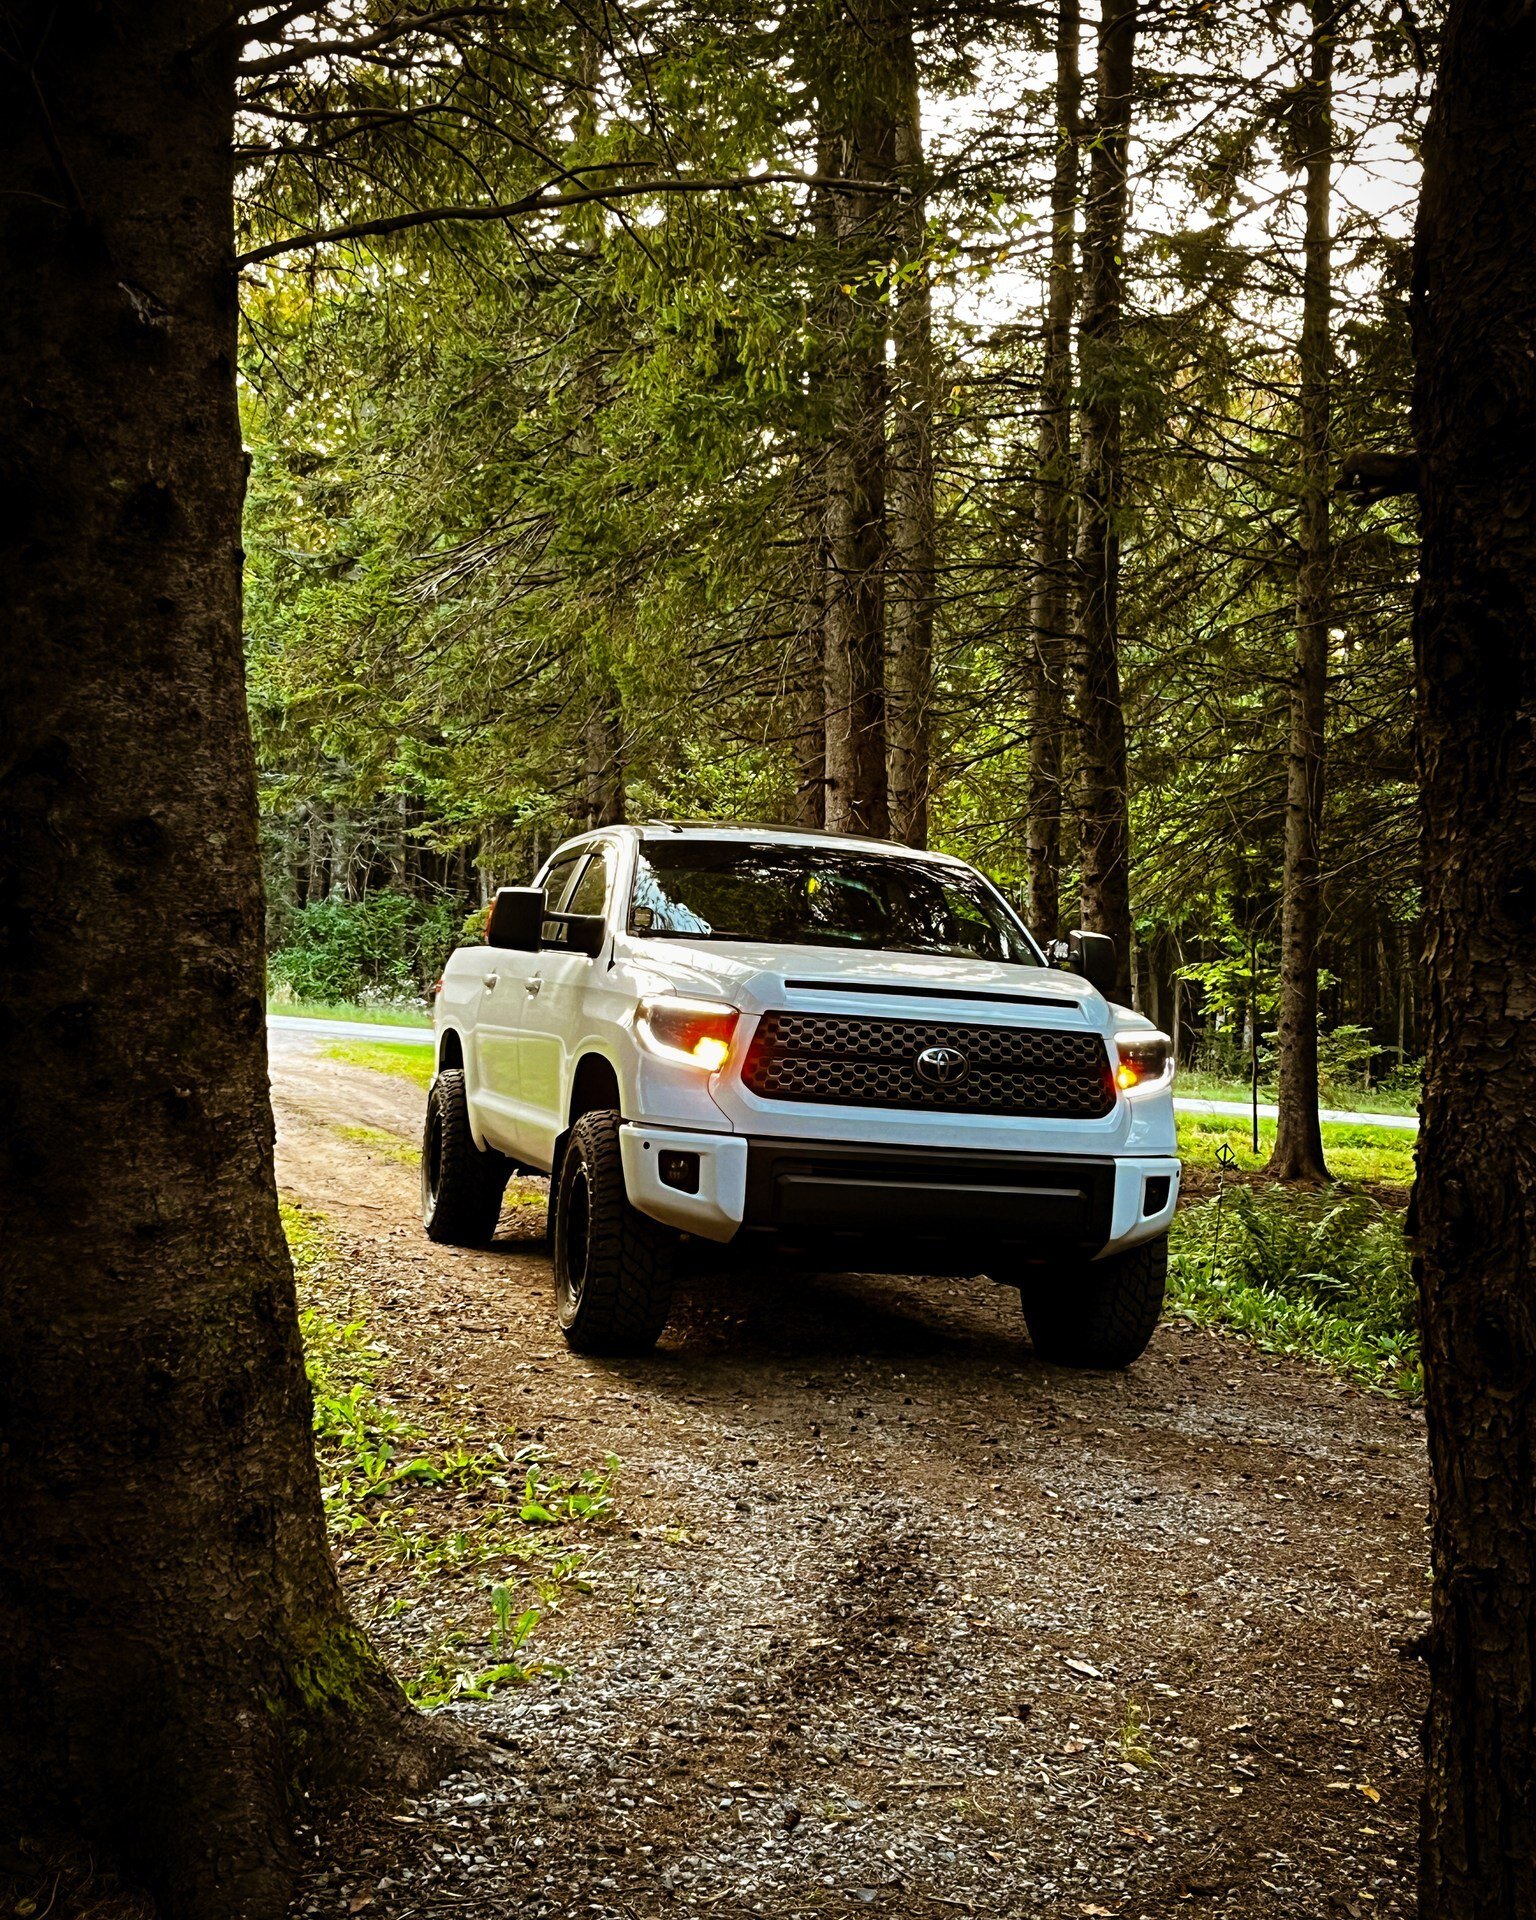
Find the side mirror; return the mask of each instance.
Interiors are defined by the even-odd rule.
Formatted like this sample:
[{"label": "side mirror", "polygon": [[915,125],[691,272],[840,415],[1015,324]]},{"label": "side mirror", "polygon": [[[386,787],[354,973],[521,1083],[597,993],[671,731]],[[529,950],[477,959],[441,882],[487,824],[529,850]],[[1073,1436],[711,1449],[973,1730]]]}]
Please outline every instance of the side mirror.
[{"label": "side mirror", "polygon": [[1109,936],[1074,929],[1064,942],[1058,942],[1054,949],[1067,969],[1080,975],[1106,997],[1112,996],[1117,983],[1118,965],[1114,941]]},{"label": "side mirror", "polygon": [[606,921],[603,915],[560,912],[543,916],[540,945],[545,948],[575,952],[594,958],[600,953],[606,936]]},{"label": "side mirror", "polygon": [[545,891],[540,888],[499,888],[488,919],[487,941],[490,946],[513,951],[537,951],[540,944],[540,930],[545,908]]}]

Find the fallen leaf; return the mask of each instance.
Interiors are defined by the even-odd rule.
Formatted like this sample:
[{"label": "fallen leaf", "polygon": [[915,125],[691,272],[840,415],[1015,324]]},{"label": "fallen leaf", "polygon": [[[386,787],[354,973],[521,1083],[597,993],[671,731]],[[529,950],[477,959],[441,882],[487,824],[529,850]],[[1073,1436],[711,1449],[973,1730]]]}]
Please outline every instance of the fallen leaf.
[{"label": "fallen leaf", "polygon": [[1066,1658],[1065,1663],[1069,1669],[1083,1676],[1098,1679],[1103,1677],[1099,1669],[1088,1662],[1072,1658]]}]

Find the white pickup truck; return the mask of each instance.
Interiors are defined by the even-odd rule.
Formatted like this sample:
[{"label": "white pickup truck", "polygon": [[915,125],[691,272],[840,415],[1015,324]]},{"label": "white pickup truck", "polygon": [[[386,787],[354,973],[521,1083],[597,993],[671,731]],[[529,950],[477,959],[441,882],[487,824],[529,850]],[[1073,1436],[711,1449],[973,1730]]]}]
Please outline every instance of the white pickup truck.
[{"label": "white pickup truck", "polygon": [[564,843],[529,888],[501,888],[490,912],[487,944],[454,952],[435,1000],[436,1074],[429,1093],[422,1162],[423,1222],[433,1239],[472,1246],[492,1240],[508,1175],[518,1168],[551,1175],[550,1223],[560,1324],[573,1347],[607,1353],[649,1349],[668,1318],[675,1258],[684,1237],[756,1248],[827,1271],[982,1274],[1018,1287],[1036,1351],[1068,1365],[1123,1367],[1141,1354],[1159,1320],[1178,1181],[1170,1041],[1139,1015],[1105,1000],[1115,956],[1103,936],[1074,934],[1053,969],[1001,893],[965,862],[884,842],[790,829],[661,823],[600,829]]}]

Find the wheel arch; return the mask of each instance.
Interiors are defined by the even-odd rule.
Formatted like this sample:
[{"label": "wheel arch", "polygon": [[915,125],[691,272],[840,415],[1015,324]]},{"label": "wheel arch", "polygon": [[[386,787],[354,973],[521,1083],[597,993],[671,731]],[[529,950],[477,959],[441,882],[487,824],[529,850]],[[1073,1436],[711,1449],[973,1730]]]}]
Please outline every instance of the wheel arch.
[{"label": "wheel arch", "polygon": [[572,1130],[585,1114],[595,1111],[623,1111],[623,1091],[617,1064],[608,1054],[595,1046],[587,1045],[578,1057],[572,1074],[564,1127],[555,1143],[551,1179],[557,1179],[561,1160]]},{"label": "wheel arch", "polygon": [[436,1071],[441,1072],[454,1069],[465,1070],[465,1054],[462,1037],[456,1028],[448,1027],[443,1030],[438,1039],[436,1054]]}]

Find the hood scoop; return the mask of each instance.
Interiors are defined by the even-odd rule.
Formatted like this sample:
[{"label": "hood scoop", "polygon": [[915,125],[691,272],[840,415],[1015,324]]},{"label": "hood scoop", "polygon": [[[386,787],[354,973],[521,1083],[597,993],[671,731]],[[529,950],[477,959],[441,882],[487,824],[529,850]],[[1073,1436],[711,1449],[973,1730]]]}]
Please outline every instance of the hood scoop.
[{"label": "hood scoop", "polygon": [[928,987],[899,982],[854,982],[833,978],[818,979],[785,979],[784,986],[787,991],[802,991],[823,994],[874,994],[914,999],[972,1002],[989,1002],[1008,1005],[1053,1007],[1081,1011],[1080,1003],[1075,999],[1035,993],[1002,993],[976,989]]}]

